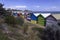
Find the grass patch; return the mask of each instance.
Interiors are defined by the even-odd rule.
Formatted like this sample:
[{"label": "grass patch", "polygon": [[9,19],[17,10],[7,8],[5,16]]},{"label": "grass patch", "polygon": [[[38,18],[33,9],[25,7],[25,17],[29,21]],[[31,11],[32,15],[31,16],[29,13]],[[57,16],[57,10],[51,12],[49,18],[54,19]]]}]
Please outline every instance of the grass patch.
[{"label": "grass patch", "polygon": [[0,32],[0,40],[10,40],[7,35],[5,35],[2,31],[1,29]]},{"label": "grass patch", "polygon": [[33,26],[32,30],[37,30],[35,31],[43,32],[43,29],[42,28],[34,27]]}]

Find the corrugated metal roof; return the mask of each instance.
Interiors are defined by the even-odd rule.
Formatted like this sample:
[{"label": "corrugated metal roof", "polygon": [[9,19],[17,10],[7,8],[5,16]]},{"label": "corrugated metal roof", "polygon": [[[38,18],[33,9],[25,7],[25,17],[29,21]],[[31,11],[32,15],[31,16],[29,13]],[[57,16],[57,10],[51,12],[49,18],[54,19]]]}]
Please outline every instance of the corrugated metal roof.
[{"label": "corrugated metal roof", "polygon": [[50,15],[52,14],[50,13],[33,13],[36,17],[40,15],[40,14],[45,18],[49,16]]},{"label": "corrugated metal roof", "polygon": [[39,13],[33,13],[36,17],[41,14]]},{"label": "corrugated metal roof", "polygon": [[60,14],[52,14],[52,16],[53,16],[58,20],[60,20]]},{"label": "corrugated metal roof", "polygon": [[50,13],[43,13],[45,14],[40,14],[45,18],[47,17],[52,14]]}]

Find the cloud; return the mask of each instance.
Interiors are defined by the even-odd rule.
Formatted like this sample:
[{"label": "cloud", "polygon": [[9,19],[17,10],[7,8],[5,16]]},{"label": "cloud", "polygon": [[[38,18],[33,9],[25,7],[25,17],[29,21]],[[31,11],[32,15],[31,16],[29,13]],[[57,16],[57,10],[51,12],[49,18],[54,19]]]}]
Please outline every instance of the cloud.
[{"label": "cloud", "polygon": [[8,8],[14,9],[18,9],[25,10],[26,9],[31,10],[42,11],[59,11],[60,9],[60,7],[58,6],[54,6],[42,7],[38,5],[36,6],[31,6],[31,7],[24,5],[19,5],[15,6],[7,6],[9,7],[5,6],[5,8],[9,9]]},{"label": "cloud", "polygon": [[14,6],[17,8],[27,8],[27,6]]},{"label": "cloud", "polygon": [[56,6],[51,6],[53,7],[49,7],[42,9],[45,11],[56,11],[60,9],[60,8]]},{"label": "cloud", "polygon": [[6,8],[17,9],[26,9],[28,7],[23,5],[21,6],[14,6],[4,7]]},{"label": "cloud", "polygon": [[52,6],[54,7],[50,7],[53,8],[58,8],[56,6]]},{"label": "cloud", "polygon": [[35,6],[36,8],[40,8],[40,6]]},{"label": "cloud", "polygon": [[33,8],[36,10],[37,9],[39,11],[60,11],[60,7],[58,6],[50,6],[46,7],[48,6],[44,7],[38,6],[38,9],[37,7]]}]

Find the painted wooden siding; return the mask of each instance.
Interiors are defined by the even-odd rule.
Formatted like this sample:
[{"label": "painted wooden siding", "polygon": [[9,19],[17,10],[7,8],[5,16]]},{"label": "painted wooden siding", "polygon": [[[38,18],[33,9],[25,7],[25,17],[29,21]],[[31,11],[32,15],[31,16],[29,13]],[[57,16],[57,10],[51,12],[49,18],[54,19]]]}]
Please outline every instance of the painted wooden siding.
[{"label": "painted wooden siding", "polygon": [[57,24],[57,21],[55,20],[56,19],[51,16],[49,16],[46,20],[46,26]]},{"label": "painted wooden siding", "polygon": [[39,15],[37,20],[38,24],[42,25],[43,27],[45,24],[45,20],[43,16],[41,15]]},{"label": "painted wooden siding", "polygon": [[32,25],[33,24],[36,24],[38,22],[35,20],[31,20]]}]

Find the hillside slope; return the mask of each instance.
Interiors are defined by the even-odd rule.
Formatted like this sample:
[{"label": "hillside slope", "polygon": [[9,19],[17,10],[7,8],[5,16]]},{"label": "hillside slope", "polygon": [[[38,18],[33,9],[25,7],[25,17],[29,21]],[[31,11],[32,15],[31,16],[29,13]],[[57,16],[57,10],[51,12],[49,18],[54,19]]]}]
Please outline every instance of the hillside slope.
[{"label": "hillside slope", "polygon": [[[11,26],[6,23],[2,21],[2,18],[0,21],[1,21],[0,24],[0,33],[1,31],[0,35],[3,37],[1,37],[0,36],[1,40],[42,40],[38,37],[37,33],[38,35],[38,31],[33,30],[33,28],[38,28],[42,29],[44,28],[36,24],[32,24],[28,22],[25,21],[23,25],[24,26],[16,25],[16,27]],[[4,20],[4,19],[3,18],[3,20]],[[2,35],[1,34],[2,32]],[[3,34],[4,34],[5,35],[3,35]]]}]

